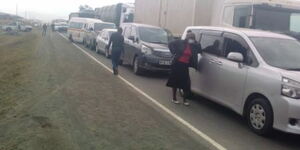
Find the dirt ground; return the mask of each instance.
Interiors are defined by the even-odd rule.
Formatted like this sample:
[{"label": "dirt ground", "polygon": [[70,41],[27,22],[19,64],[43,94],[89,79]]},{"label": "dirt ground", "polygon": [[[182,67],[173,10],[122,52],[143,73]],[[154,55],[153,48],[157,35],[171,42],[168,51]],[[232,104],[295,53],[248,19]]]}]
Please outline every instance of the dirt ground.
[{"label": "dirt ground", "polygon": [[150,106],[144,103],[136,93],[122,82],[100,67],[77,50],[67,41],[61,38],[58,34],[52,33],[45,37],[41,37],[39,31],[35,31],[30,33],[23,33],[17,36],[0,35],[0,150],[100,150],[104,149],[113,150],[121,150],[128,149],[133,150],[172,149],[185,149],[189,150],[196,149],[209,149],[198,141],[162,115]]}]

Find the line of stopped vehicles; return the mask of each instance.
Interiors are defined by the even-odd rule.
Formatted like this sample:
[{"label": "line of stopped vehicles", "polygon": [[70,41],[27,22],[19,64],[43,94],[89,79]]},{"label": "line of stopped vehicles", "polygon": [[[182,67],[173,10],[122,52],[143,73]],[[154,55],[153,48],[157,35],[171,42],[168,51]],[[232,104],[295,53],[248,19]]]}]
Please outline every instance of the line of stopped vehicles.
[{"label": "line of stopped vehicles", "polygon": [[[300,43],[295,39],[286,35],[264,31],[248,29],[219,27],[192,26],[186,28],[181,38],[184,39],[188,30],[196,34],[196,40],[201,44],[203,53],[199,54],[198,69],[190,69],[191,83],[193,92],[231,109],[235,112],[244,117],[252,131],[260,135],[267,135],[274,129],[295,134],[300,134],[300,47]],[[132,66],[134,74],[142,75],[146,72],[166,72],[170,71],[171,62],[173,57],[168,48],[168,42],[174,39],[169,31],[159,27],[142,24],[132,23],[123,23],[121,26],[125,40],[125,49],[120,63],[126,64]],[[72,18],[69,23],[69,27],[67,33],[68,38],[73,42],[81,43],[93,50],[104,55],[109,58],[111,54],[111,50],[104,49],[108,43],[111,34],[116,31],[116,27],[113,23],[104,22],[100,20],[84,18]]]}]

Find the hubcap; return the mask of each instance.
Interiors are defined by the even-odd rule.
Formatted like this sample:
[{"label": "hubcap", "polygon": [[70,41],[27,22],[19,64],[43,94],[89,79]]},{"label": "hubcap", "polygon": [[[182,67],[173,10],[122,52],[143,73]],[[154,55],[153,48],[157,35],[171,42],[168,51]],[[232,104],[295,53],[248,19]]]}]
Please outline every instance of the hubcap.
[{"label": "hubcap", "polygon": [[263,107],[260,104],[256,104],[252,106],[250,110],[250,121],[251,123],[254,128],[259,130],[263,128],[265,124],[266,118],[265,111]]}]

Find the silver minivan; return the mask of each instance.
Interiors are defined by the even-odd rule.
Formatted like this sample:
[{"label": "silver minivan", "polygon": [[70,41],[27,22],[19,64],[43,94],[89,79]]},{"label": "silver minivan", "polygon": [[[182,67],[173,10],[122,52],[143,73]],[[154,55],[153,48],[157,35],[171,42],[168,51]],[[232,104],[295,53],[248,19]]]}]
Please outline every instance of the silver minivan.
[{"label": "silver minivan", "polygon": [[245,29],[214,27],[187,27],[181,39],[185,39],[188,29],[196,34],[197,41],[202,45],[203,54],[199,58],[197,70],[191,68],[190,73],[192,84],[192,91],[225,106],[230,108],[239,114],[246,117],[249,127],[256,133],[262,135],[268,134],[273,128],[279,130],[290,133],[300,134],[300,43],[296,40],[288,36],[264,31]]}]

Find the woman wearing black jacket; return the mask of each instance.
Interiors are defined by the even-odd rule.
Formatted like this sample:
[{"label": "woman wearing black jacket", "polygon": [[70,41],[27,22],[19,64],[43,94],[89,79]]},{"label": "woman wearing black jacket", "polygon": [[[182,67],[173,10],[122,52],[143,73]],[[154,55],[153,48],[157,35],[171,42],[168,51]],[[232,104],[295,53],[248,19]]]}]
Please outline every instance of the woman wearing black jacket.
[{"label": "woman wearing black jacket", "polygon": [[184,105],[188,106],[189,104],[187,100],[191,93],[191,83],[189,73],[189,67],[197,68],[198,60],[198,53],[201,53],[201,45],[196,42],[195,38],[195,34],[191,32],[188,32],[185,40],[176,40],[169,43],[169,48],[171,52],[174,56],[173,62],[171,67],[171,71],[167,84],[167,86],[172,88],[173,97],[172,102],[176,104],[179,104],[179,102],[176,95],[178,89],[183,89],[184,93],[183,99]]}]

